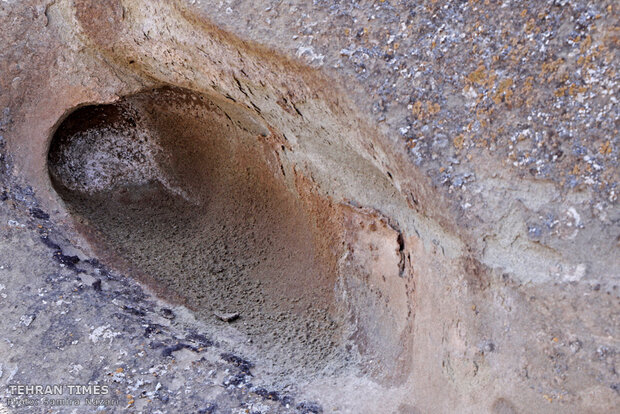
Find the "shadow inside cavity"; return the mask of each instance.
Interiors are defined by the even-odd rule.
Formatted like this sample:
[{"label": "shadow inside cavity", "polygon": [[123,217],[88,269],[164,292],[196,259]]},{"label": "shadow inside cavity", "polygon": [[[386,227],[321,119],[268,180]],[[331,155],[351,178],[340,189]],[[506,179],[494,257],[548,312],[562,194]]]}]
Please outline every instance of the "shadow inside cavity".
[{"label": "shadow inside cavity", "polygon": [[115,104],[80,108],[64,120],[54,135],[49,151],[49,170],[54,186],[76,219],[95,232],[98,243],[155,280],[157,284],[179,296],[205,320],[217,323],[213,313],[240,313],[240,319],[233,324],[250,337],[283,372],[291,372],[304,368],[314,372],[338,370],[350,358],[341,345],[343,325],[334,303],[333,293],[336,276],[322,260],[318,247],[321,232],[299,198],[270,165],[270,148],[259,140],[254,130],[243,128],[244,122],[234,122],[216,101],[176,89],[159,89],[128,97]]}]

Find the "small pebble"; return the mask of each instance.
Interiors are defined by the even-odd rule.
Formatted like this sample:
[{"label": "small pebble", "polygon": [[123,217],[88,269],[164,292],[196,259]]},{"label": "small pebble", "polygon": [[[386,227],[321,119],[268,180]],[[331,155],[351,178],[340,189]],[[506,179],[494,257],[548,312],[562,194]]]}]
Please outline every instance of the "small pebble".
[{"label": "small pebble", "polygon": [[240,317],[239,313],[235,312],[229,313],[222,313],[216,312],[215,315],[217,318],[225,322],[232,322]]}]

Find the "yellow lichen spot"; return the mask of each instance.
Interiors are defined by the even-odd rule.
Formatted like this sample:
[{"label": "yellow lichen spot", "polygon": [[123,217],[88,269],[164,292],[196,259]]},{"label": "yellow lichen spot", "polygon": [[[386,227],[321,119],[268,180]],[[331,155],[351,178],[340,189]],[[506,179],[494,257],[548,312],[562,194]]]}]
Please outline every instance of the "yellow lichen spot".
[{"label": "yellow lichen spot", "polygon": [[493,97],[493,99],[496,104],[500,104],[504,99],[508,103],[510,98],[513,93],[511,89],[514,81],[510,78],[506,78],[500,82],[497,88],[496,92]]},{"label": "yellow lichen spot", "polygon": [[586,92],[587,92],[587,87],[583,86],[579,87],[577,85],[573,84],[571,84],[568,88],[568,93],[570,96],[574,96],[578,94],[582,94]]},{"label": "yellow lichen spot", "polygon": [[557,97],[562,97],[564,96],[566,91],[569,88],[565,86],[562,87],[558,88],[554,91],[554,95]]},{"label": "yellow lichen spot", "polygon": [[497,76],[495,72],[494,71],[490,71],[488,76],[485,82],[485,86],[490,89],[491,88],[492,88],[495,83]]},{"label": "yellow lichen spot", "polygon": [[548,73],[555,73],[561,64],[564,63],[564,59],[560,58],[559,58],[554,61],[548,62],[544,62],[542,65],[541,76],[542,76]]},{"label": "yellow lichen spot", "polygon": [[523,94],[526,94],[532,90],[533,82],[533,76],[529,76],[525,79],[523,89]]},{"label": "yellow lichen spot", "polygon": [[344,32],[346,36],[350,35],[350,30],[349,28],[345,28],[344,31]]},{"label": "yellow lichen spot", "polygon": [[592,39],[590,35],[587,35],[585,39],[581,42],[580,47],[580,51],[583,53],[590,47],[592,43]]},{"label": "yellow lichen spot", "polygon": [[423,119],[427,117],[432,116],[439,112],[441,108],[439,104],[428,101],[425,102],[421,101],[416,101],[412,106],[411,111],[414,116],[419,119]]},{"label": "yellow lichen spot", "polygon": [[553,340],[553,342],[558,343],[559,342],[559,338],[555,337],[551,340]]},{"label": "yellow lichen spot", "polygon": [[527,14],[527,9],[523,9],[525,10],[522,10],[521,15],[521,17],[525,17]]},{"label": "yellow lichen spot", "polygon": [[440,111],[440,105],[436,103],[433,104],[432,102],[428,101],[427,104],[427,111],[429,114],[430,115],[434,115]]},{"label": "yellow lichen spot", "polygon": [[416,101],[412,106],[412,114],[418,118],[420,118],[422,113],[422,102],[420,101]]},{"label": "yellow lichen spot", "polygon": [[544,398],[550,403],[553,401],[553,398],[546,394],[544,394],[543,397]]},{"label": "yellow lichen spot", "polygon": [[526,32],[528,33],[532,31],[533,29],[537,27],[536,24],[536,22],[534,18],[530,18],[526,24],[525,29]]},{"label": "yellow lichen spot", "polygon": [[599,152],[603,155],[607,155],[611,153],[612,152],[612,148],[611,143],[608,139],[604,144],[602,144],[599,150]]},{"label": "yellow lichen spot", "polygon": [[483,84],[487,74],[486,73],[486,69],[484,65],[480,65],[476,70],[470,73],[467,77],[467,78],[470,82],[475,83],[481,85]]},{"label": "yellow lichen spot", "polygon": [[125,370],[121,367],[120,367],[116,369],[116,373],[121,373]]},{"label": "yellow lichen spot", "polygon": [[454,138],[453,143],[454,147],[459,150],[463,148],[464,144],[465,138],[464,134],[459,134],[458,136]]}]

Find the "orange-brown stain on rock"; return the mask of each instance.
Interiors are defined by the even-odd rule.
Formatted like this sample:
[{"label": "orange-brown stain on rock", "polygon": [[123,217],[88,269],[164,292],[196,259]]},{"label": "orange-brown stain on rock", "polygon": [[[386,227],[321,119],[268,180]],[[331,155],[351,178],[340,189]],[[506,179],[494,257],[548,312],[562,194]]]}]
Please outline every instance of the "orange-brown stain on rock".
[{"label": "orange-brown stain on rock", "polygon": [[114,42],[118,37],[121,30],[121,22],[124,17],[124,10],[120,0],[75,0],[76,18],[88,36],[94,39],[101,45],[109,48],[113,47]]}]

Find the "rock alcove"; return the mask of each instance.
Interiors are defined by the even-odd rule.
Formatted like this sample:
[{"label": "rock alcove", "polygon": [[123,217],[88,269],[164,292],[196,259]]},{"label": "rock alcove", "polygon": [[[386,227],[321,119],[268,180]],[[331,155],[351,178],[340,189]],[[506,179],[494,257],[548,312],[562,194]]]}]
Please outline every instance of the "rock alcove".
[{"label": "rock alcove", "polygon": [[[263,351],[265,357],[279,373],[333,373],[364,359],[362,355],[390,341],[392,325],[382,323],[382,312],[375,313],[372,307],[390,308],[389,301],[375,284],[366,267],[379,266],[383,285],[394,284],[384,276],[392,270],[400,281],[404,265],[402,235],[390,227],[386,220],[352,207],[339,206],[313,191],[291,165],[285,165],[287,146],[274,144],[271,127],[229,99],[194,93],[180,88],[164,87],[147,90],[124,98],[112,104],[83,106],[70,113],[58,126],[50,143],[48,163],[51,182],[73,217],[76,226],[102,256],[146,282],[164,297],[185,304],[204,320],[220,325],[217,315],[240,315],[233,324]],[[392,358],[402,352],[398,347],[384,354]],[[398,307],[406,303],[406,296],[396,301]],[[366,229],[368,235],[360,237],[359,229]]]}]

